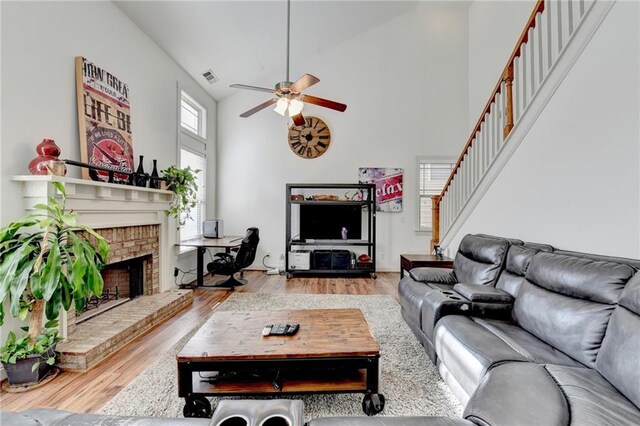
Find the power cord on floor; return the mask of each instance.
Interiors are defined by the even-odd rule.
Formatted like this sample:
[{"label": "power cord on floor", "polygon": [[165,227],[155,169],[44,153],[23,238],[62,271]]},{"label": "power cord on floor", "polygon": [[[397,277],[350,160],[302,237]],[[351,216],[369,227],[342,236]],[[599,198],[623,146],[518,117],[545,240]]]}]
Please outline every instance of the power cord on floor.
[{"label": "power cord on floor", "polygon": [[[191,284],[194,280],[190,278],[190,282],[185,282],[185,278],[188,276],[193,276],[197,278],[197,268],[186,271],[176,267],[174,269],[174,284],[179,287]],[[178,277],[181,273],[182,275],[178,281]]]},{"label": "power cord on floor", "polygon": [[264,256],[262,260],[263,266],[269,270],[278,269],[278,274],[280,275],[284,275],[284,271],[277,267],[273,266],[267,265],[266,260],[268,258],[270,258],[270,254],[268,254]]}]

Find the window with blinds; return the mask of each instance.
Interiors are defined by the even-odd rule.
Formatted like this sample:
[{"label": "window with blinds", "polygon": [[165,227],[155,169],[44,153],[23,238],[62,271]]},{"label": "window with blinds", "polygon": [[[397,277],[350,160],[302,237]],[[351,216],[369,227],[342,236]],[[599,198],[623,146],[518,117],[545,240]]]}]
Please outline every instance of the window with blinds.
[{"label": "window with blinds", "polygon": [[432,230],[432,196],[440,194],[450,175],[455,163],[453,160],[443,160],[435,161],[427,159],[419,159],[418,164],[419,211],[418,220],[420,230]]},{"label": "window with blinds", "polygon": [[191,219],[187,219],[186,222],[180,230],[180,239],[186,240],[200,235],[200,230],[206,215],[206,159],[205,155],[196,153],[181,147],[180,154],[180,167],[183,168],[189,167],[193,170],[201,170],[196,175],[198,189],[196,199],[196,206],[191,209],[190,213]]}]

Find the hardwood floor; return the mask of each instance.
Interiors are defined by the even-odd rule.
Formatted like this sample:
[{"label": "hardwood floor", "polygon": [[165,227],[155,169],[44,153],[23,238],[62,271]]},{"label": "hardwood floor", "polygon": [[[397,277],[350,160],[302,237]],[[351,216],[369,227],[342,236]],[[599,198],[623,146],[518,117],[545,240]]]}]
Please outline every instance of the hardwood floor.
[{"label": "hardwood floor", "polygon": [[[198,322],[232,293],[223,289],[200,288],[194,291],[194,303],[170,319],[129,343],[87,373],[75,373],[65,372],[51,382],[39,388],[23,393],[0,393],[0,411],[20,411],[31,408],[49,407],[76,412],[96,412],[107,402],[194,327]],[[398,273],[380,273],[376,280],[365,278],[294,278],[287,280],[282,276],[269,276],[259,271],[249,271],[245,274],[248,284],[234,290],[240,292],[315,294],[352,294],[356,295],[385,294],[397,297]],[[208,276],[204,284],[215,282],[219,277],[212,279]]]}]

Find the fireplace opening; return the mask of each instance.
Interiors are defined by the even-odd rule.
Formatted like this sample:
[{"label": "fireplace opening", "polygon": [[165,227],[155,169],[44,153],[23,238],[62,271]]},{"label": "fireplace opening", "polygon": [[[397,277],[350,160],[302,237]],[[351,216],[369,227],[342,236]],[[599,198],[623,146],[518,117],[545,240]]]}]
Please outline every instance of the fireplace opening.
[{"label": "fireplace opening", "polygon": [[145,282],[150,273],[149,269],[151,265],[151,255],[145,255],[106,265],[101,272],[104,281],[103,292],[100,297],[94,296],[88,300],[85,309],[77,315],[76,323],[80,323],[130,300],[145,294]]}]

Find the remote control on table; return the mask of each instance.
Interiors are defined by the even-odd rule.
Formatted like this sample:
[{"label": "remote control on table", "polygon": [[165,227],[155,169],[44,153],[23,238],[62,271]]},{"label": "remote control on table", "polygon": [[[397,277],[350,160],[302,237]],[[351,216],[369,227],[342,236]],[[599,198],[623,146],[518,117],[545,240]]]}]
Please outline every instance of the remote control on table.
[{"label": "remote control on table", "polygon": [[277,324],[273,325],[266,325],[262,331],[262,336],[279,335],[291,336],[296,334],[299,329],[299,324],[292,324],[294,325],[286,324]]}]

